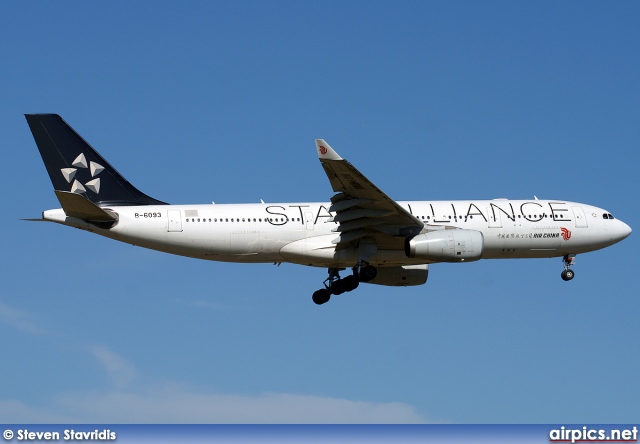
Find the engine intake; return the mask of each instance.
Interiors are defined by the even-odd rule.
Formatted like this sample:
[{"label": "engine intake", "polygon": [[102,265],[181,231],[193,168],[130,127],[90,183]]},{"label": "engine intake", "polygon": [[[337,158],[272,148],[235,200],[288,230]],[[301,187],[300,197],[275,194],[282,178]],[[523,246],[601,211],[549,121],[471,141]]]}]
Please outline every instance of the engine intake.
[{"label": "engine intake", "polygon": [[416,258],[436,262],[467,262],[479,260],[482,257],[484,242],[483,234],[479,231],[462,229],[452,229],[450,230],[441,230],[424,233],[411,238],[407,238],[405,242],[405,254],[410,258]]}]

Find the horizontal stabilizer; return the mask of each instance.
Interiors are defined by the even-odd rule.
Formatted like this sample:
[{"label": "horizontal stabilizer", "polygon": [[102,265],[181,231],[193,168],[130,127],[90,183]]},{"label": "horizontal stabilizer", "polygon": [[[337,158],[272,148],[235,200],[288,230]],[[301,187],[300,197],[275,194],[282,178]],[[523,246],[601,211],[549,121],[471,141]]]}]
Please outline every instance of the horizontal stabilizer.
[{"label": "horizontal stabilizer", "polygon": [[56,190],[55,192],[65,213],[67,216],[89,221],[98,221],[105,222],[117,220],[117,215],[106,211],[93,203],[81,194]]}]

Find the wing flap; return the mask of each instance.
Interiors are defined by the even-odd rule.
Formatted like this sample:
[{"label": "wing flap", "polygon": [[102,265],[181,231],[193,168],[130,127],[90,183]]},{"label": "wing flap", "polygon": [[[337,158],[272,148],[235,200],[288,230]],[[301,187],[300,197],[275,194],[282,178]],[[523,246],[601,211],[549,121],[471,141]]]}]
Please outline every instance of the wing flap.
[{"label": "wing flap", "polygon": [[346,200],[341,200],[337,201],[330,206],[328,210],[330,212],[338,212],[346,210],[354,207],[360,205],[372,203],[373,201],[365,199],[348,199]]}]

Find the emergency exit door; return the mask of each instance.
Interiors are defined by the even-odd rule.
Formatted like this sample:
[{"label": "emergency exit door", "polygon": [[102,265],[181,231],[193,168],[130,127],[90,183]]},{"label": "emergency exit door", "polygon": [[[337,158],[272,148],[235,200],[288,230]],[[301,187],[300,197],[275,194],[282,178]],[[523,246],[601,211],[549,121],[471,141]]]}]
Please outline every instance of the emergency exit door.
[{"label": "emergency exit door", "polygon": [[578,228],[587,228],[588,226],[586,217],[584,211],[582,207],[574,206],[572,209],[574,214],[575,220],[575,227]]},{"label": "emergency exit door", "polygon": [[168,228],[168,232],[183,232],[182,227],[181,210],[167,210]]}]

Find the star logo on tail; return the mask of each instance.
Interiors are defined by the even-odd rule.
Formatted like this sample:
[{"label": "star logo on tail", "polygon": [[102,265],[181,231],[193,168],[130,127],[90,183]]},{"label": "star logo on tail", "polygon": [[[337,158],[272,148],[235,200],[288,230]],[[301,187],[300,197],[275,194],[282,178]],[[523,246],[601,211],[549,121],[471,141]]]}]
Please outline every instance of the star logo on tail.
[{"label": "star logo on tail", "polygon": [[[81,152],[72,163],[72,168],[65,168],[61,169],[61,172],[67,182],[71,184],[71,192],[80,194],[85,193],[89,190],[97,194],[100,192],[100,178],[96,177],[104,170],[103,166],[93,161],[87,162],[85,155]],[[87,170],[88,168],[91,179],[83,184],[76,178],[76,176],[79,170]]]}]

